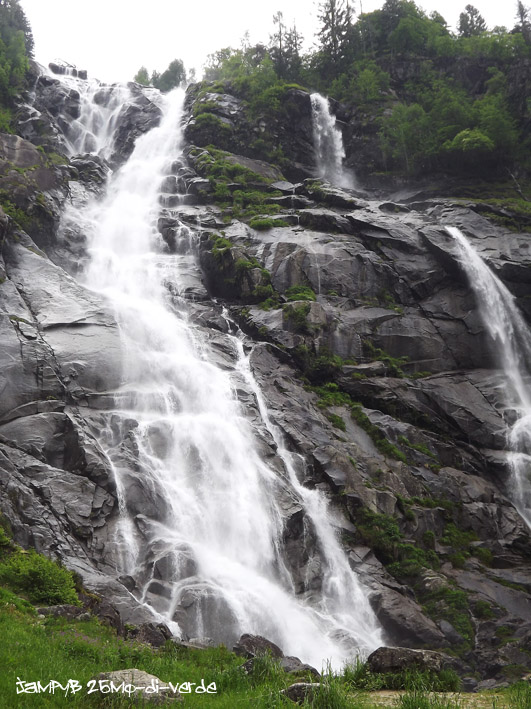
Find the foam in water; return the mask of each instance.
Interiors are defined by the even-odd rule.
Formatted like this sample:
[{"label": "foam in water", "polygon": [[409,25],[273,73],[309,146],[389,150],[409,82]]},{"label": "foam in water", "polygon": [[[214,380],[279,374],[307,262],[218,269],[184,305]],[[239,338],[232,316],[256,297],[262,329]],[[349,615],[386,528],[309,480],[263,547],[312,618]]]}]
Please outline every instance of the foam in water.
[{"label": "foam in water", "polygon": [[529,383],[529,373],[525,365],[531,362],[531,335],[527,324],[521,314],[513,296],[477,253],[460,230],[454,227],[446,227],[447,232],[454,238],[458,249],[458,258],[469,279],[470,284],[476,295],[480,315],[487,330],[494,341],[500,364],[503,370],[511,403],[516,413],[516,420],[509,427],[507,439],[510,451],[509,461],[512,472],[512,494],[515,505],[526,523],[531,527],[531,395]]},{"label": "foam in water", "polygon": [[[77,217],[90,233],[91,261],[85,285],[107,296],[120,327],[123,355],[123,383],[101,439],[115,471],[119,501],[118,542],[123,572],[136,579],[138,599],[189,636],[205,635],[229,644],[243,632],[261,634],[278,643],[286,652],[319,666],[328,658],[337,668],[357,652],[371,650],[381,644],[381,631],[364,591],[340,547],[324,498],[300,485],[293,462],[274,426],[239,340],[227,334],[226,341],[233,354],[233,368],[219,368],[202,330],[191,324],[185,299],[170,299],[166,282],[177,283],[193,253],[164,254],[157,226],[160,186],[181,153],[184,92],[177,90],[160,99],[164,114],[161,125],[138,139],[132,156],[110,181],[105,199],[90,204]],[[304,534],[314,541],[312,562],[319,570],[320,584],[296,595],[294,574],[284,552],[286,508],[304,509]],[[265,428],[275,441],[283,470],[276,470],[259,457],[257,440],[234,393],[242,380],[253,394]],[[101,139],[90,108],[82,109],[105,150],[109,149],[108,127],[101,125]],[[131,465],[123,454],[124,440],[134,440],[137,464]],[[183,225],[188,244],[193,244],[193,234]],[[94,104],[94,95],[87,91],[83,97]],[[84,132],[79,131],[79,145],[85,145]]]},{"label": "foam in water", "polygon": [[[78,118],[74,119],[70,117],[65,127],[65,136],[70,154],[95,153],[108,160],[111,156],[113,143],[113,135],[118,117],[124,106],[133,99],[129,87],[119,84],[109,85],[101,84],[97,79],[81,80],[71,74],[61,76],[61,82],[70,88],[80,93],[80,114]],[[59,77],[52,75],[55,80]]]},{"label": "foam in water", "polygon": [[312,114],[313,134],[317,163],[317,176],[325,178],[333,184],[341,187],[350,188],[355,188],[354,176],[343,167],[343,162],[345,154],[341,130],[336,126],[336,119],[330,110],[328,99],[317,93],[311,94]]}]

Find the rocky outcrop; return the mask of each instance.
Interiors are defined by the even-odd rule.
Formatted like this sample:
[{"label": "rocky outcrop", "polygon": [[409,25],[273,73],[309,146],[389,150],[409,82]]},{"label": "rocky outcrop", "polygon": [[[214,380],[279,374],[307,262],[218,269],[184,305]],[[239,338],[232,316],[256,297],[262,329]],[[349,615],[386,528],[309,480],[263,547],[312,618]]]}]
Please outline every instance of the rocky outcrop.
[{"label": "rocky outcrop", "polygon": [[33,239],[39,247],[52,246],[59,224],[61,209],[67,194],[69,174],[65,158],[56,153],[47,153],[37,149],[32,143],[15,135],[0,134],[0,205]]},{"label": "rocky outcrop", "polygon": [[286,178],[297,180],[313,174],[315,158],[311,117],[311,101],[308,93],[300,89],[287,87],[282,90],[282,95],[275,98],[281,110],[273,110],[268,106],[251,106],[233,93],[216,93],[206,81],[189,87],[187,99],[189,117],[185,127],[185,135],[189,143],[199,146],[213,144],[222,149],[254,159],[270,160],[275,155],[279,158]]},{"label": "rocky outcrop", "polygon": [[159,124],[162,114],[160,108],[144,94],[138,84],[130,83],[129,87],[133,95],[134,100],[126,103],[118,115],[114,135],[113,153],[110,160],[111,165],[114,169],[124,163],[132,153],[135,143],[139,136],[147,132]]}]

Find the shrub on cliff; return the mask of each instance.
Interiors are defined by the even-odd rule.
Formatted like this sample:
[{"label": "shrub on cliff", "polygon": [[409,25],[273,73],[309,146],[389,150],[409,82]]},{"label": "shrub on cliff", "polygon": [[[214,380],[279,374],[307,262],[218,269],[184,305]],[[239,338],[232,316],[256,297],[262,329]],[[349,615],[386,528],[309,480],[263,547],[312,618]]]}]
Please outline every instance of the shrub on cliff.
[{"label": "shrub on cliff", "polygon": [[[72,573],[55,562],[31,549],[26,551],[13,545],[0,563],[0,585],[5,585],[13,591],[24,595],[31,602],[37,604],[78,604],[78,598],[74,586],[74,579]],[[4,555],[7,547],[3,543],[2,547]]]}]

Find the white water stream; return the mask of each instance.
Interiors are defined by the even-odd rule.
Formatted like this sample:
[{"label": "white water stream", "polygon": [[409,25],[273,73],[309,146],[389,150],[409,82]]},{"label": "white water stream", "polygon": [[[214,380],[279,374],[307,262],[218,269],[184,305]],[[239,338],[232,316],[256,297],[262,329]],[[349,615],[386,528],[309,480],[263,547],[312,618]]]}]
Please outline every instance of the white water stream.
[{"label": "white water stream", "polygon": [[454,238],[457,245],[459,260],[468,277],[471,287],[475,293],[480,314],[486,328],[495,343],[499,361],[505,376],[510,404],[514,408],[515,419],[509,426],[507,439],[510,451],[509,461],[512,472],[512,492],[515,505],[527,524],[531,527],[531,396],[529,372],[527,368],[531,363],[531,333],[511,293],[477,253],[460,230],[454,227],[446,227],[447,232]]},{"label": "white water stream", "polygon": [[346,188],[355,188],[354,175],[343,167],[343,162],[346,157],[341,130],[337,127],[336,118],[331,112],[328,99],[317,93],[311,94],[312,112],[313,136],[317,162],[317,177],[324,178],[334,185]]},{"label": "white water stream", "polygon": [[[299,484],[292,459],[272,421],[239,339],[226,334],[226,341],[233,354],[233,367],[218,367],[203,330],[191,323],[185,299],[170,297],[167,282],[179,284],[180,273],[194,254],[167,254],[156,225],[160,212],[160,186],[181,154],[184,92],[178,90],[158,99],[163,110],[161,125],[138,139],[130,160],[111,177],[105,198],[91,202],[75,217],[89,234],[91,262],[85,276],[87,287],[106,295],[119,323],[123,354],[123,383],[101,438],[115,469],[120,510],[119,539],[123,569],[116,570],[135,578],[137,598],[188,636],[205,636],[231,644],[243,631],[263,635],[279,644],[287,655],[295,655],[319,668],[326,659],[338,668],[359,651],[373,650],[382,643],[381,631],[366,595],[341,548],[324,498]],[[112,123],[124,90],[119,87],[106,106],[93,103],[97,92],[82,89],[86,82],[78,81],[83,100],[92,104],[82,110],[77,146],[71,137],[73,152],[87,150],[87,134],[94,136],[94,149],[108,153],[112,146]],[[284,547],[286,508],[302,508],[311,562],[320,569],[317,584],[296,593],[294,573]],[[256,401],[263,425],[278,447],[276,468],[258,455],[259,443],[235,393],[243,380]],[[193,243],[193,233],[183,224],[189,243]],[[123,453],[126,445],[135,452],[132,458]]]}]

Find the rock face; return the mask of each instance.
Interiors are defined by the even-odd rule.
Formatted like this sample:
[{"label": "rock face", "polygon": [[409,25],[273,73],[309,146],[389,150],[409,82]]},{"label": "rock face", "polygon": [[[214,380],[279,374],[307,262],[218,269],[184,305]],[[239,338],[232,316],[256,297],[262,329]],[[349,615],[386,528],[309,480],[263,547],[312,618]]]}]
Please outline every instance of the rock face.
[{"label": "rock face", "polygon": [[424,650],[415,650],[404,648],[400,648],[380,647],[368,657],[367,661],[370,671],[374,673],[396,673],[406,670],[414,669],[427,670],[437,673],[441,671],[444,667],[452,664],[452,658],[448,657],[436,652]]},{"label": "rock face", "polygon": [[[528,238],[492,224],[477,206],[439,199],[398,201],[344,190],[308,178],[314,168],[309,95],[289,88],[280,115],[250,116],[241,98],[198,85],[188,91],[185,135],[191,142],[161,186],[160,248],[186,263],[184,282],[175,283],[170,272],[165,287],[176,309],[186,302],[190,319],[210,344],[216,366],[235,372],[235,354],[227,333],[240,327],[246,334],[251,366],[273,420],[290,450],[300,456],[303,485],[326,493],[351,567],[361,576],[391,645],[455,650],[472,671],[500,680],[508,664],[527,672],[531,594],[530,532],[512,503],[506,455],[506,424],[514,415],[473,295],[460,268],[444,223],[460,227],[515,297],[529,320],[531,287]],[[87,236],[59,217],[64,202],[76,207],[104,189],[108,169],[125,161],[139,135],[158,123],[161,110],[137,87],[130,88],[132,99],[119,114],[111,158],[75,156],[62,167],[49,158],[64,148],[63,124],[77,115],[79,97],[50,76],[36,78],[36,102],[20,112],[20,136],[0,136],[0,188],[6,213],[0,212],[0,505],[19,543],[55,556],[82,575],[86,587],[104,594],[124,622],[144,623],[145,638],[163,642],[167,635],[135,597],[142,582],[149,605],[161,613],[172,599],[171,565],[163,550],[146,548],[142,579],[119,572],[116,536],[120,515],[114,472],[100,438],[106,414],[122,384],[122,346],[117,324],[103,297],[83,287],[74,277],[86,260]],[[252,188],[280,210],[262,229],[252,228],[247,217],[215,201],[215,188],[203,168],[204,146],[212,142],[231,153],[225,159],[261,177]],[[284,535],[280,543],[296,592],[311,600],[323,578],[315,538],[299,501],[282,490]],[[162,501],[139,483],[134,419],[111,420],[108,436],[132,482],[129,512],[140,530],[150,515],[161,514]],[[198,581],[171,610],[185,634],[197,633],[193,620],[199,606],[207,609],[218,625],[204,632],[218,642],[239,638],[208,586]],[[276,445],[262,423],[254,391],[235,373],[237,397],[256,434],[256,445],[273,470],[281,471]],[[267,162],[271,134],[279,139],[288,162],[281,169]],[[246,635],[238,643],[248,658],[260,654],[260,643]],[[189,577],[196,573],[193,559],[185,555]],[[154,432],[153,440],[164,445],[163,432]],[[274,656],[279,647],[264,641]],[[226,190],[243,191],[235,182]]]},{"label": "rock face", "polygon": [[286,88],[281,99],[281,111],[272,112],[265,106],[253,111],[239,97],[226,93],[215,93],[209,90],[209,85],[203,83],[190,86],[187,101],[191,113],[185,127],[185,136],[190,143],[200,146],[213,144],[220,148],[251,158],[268,159],[280,147],[285,157],[284,172],[289,179],[301,179],[314,173],[315,158],[311,117],[311,103],[309,94],[296,88]]}]

